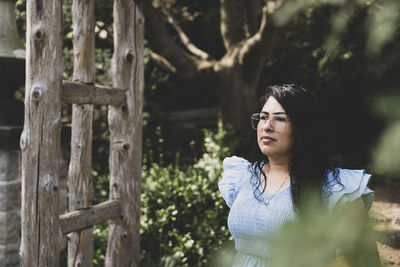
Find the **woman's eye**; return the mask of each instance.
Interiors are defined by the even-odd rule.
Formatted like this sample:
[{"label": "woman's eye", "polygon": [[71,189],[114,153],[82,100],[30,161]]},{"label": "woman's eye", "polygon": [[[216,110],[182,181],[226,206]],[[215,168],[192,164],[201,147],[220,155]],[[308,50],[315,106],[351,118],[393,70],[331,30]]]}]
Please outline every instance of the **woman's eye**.
[{"label": "woman's eye", "polygon": [[266,116],[260,116],[260,120],[264,121],[268,120],[268,117]]},{"label": "woman's eye", "polygon": [[282,122],[286,122],[288,119],[286,117],[282,117],[278,116],[280,117],[275,117],[275,120]]}]

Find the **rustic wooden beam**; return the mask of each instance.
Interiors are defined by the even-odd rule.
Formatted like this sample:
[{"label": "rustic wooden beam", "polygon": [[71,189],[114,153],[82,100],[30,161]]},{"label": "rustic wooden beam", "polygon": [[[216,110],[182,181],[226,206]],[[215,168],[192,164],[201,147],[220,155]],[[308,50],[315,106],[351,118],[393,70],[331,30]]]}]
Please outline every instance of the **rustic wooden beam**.
[{"label": "rustic wooden beam", "polygon": [[[93,104],[72,104],[71,154],[68,177],[69,201],[69,210],[71,211],[90,208],[93,199],[92,170],[92,138],[93,108]],[[72,0],[72,7],[73,37],[74,63],[73,80],[81,83],[79,84],[94,84],[95,74],[95,49],[94,38],[95,24],[94,13],[95,5],[94,0],[81,1],[79,0]],[[80,231],[70,233],[68,241],[68,267],[89,267],[93,266],[93,228],[88,228]],[[84,93],[90,90],[87,86],[82,86],[80,93]],[[79,100],[86,99],[78,97]]]},{"label": "rustic wooden beam", "polygon": [[110,199],[116,199],[120,200],[123,217],[117,220],[111,221],[109,225],[108,243],[105,263],[105,267],[116,267],[139,266],[140,256],[140,213],[142,145],[142,115],[144,80],[144,17],[138,0],[114,0],[114,51],[112,61],[112,68],[113,86],[119,88],[127,88],[126,110],[110,105],[108,117],[110,136]]},{"label": "rustic wooden beam", "polygon": [[76,104],[86,104],[109,105],[113,105],[115,106],[124,105],[126,101],[125,92],[126,90],[122,89],[103,86],[97,85],[66,81],[63,81],[62,85],[61,96],[61,101],[65,103]]},{"label": "rustic wooden beam", "polygon": [[119,201],[113,200],[109,200],[93,206],[91,208],[79,210],[75,210],[71,212],[64,214],[59,217],[60,227],[63,235],[65,235],[72,232],[81,230],[103,222],[108,220],[120,218],[121,214],[121,206]]},{"label": "rustic wooden beam", "polygon": [[27,12],[26,19],[27,23],[26,34],[26,68],[25,91],[25,114],[24,127],[21,137],[22,164],[21,237],[21,242],[19,251],[20,265],[26,267],[59,267],[60,234],[59,221],[59,166],[61,151],[60,141],[61,123],[61,114],[60,91],[63,70],[62,63],[62,2],[58,0],[43,0],[39,1],[27,0],[26,5]]}]

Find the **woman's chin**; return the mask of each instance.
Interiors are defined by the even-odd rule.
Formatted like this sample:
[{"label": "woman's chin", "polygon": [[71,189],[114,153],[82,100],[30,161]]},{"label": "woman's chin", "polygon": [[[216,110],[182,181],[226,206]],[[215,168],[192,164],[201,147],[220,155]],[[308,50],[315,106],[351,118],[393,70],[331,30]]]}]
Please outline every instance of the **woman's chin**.
[{"label": "woman's chin", "polygon": [[273,156],[276,152],[275,150],[270,147],[264,147],[266,146],[263,147],[260,149],[262,153],[268,157]]},{"label": "woman's chin", "polygon": [[281,150],[269,147],[263,147],[260,149],[263,154],[269,158],[277,158],[275,159],[282,158],[290,158],[290,153],[282,153],[282,151]]}]

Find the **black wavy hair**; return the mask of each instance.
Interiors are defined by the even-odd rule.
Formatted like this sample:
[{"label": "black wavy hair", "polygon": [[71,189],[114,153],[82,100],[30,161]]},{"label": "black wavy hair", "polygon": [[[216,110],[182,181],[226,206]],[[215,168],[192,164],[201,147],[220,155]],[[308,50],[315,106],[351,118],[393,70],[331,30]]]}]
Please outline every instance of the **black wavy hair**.
[{"label": "black wavy hair", "polygon": [[[323,117],[321,113],[316,100],[312,94],[302,87],[294,84],[285,84],[281,85],[275,85],[267,87],[265,93],[260,99],[256,112],[260,112],[265,103],[272,95],[281,105],[292,122],[293,136],[292,158],[289,164],[289,172],[291,184],[291,192],[293,204],[295,211],[299,211],[301,205],[307,196],[307,192],[318,192],[322,199],[322,191],[324,186],[329,186],[325,183],[328,181],[327,176],[329,171],[333,177],[329,180],[338,182],[338,169],[331,166],[325,144],[323,129]],[[258,146],[258,142],[256,142],[257,146],[253,155],[251,169],[253,176],[257,179],[251,179],[254,191],[254,196],[261,201],[261,194],[265,189],[267,185],[267,178],[262,168],[264,164],[268,164],[268,157],[262,153]],[[263,188],[260,191],[261,183],[258,174],[260,174],[265,183]]]}]

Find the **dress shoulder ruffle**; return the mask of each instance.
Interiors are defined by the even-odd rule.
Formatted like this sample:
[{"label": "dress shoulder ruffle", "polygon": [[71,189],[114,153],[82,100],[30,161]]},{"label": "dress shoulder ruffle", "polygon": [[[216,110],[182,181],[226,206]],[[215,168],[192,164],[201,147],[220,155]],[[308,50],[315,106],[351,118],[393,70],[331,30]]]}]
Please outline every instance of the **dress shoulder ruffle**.
[{"label": "dress shoulder ruffle", "polygon": [[218,184],[221,194],[224,199],[229,207],[231,207],[236,198],[237,194],[240,190],[241,186],[245,180],[244,176],[245,177],[248,172],[248,170],[250,163],[246,160],[242,158],[235,156],[231,156],[233,157],[228,157],[224,159],[223,164],[223,169],[224,169],[222,177]]},{"label": "dress shoulder ruffle", "polygon": [[361,197],[368,211],[370,209],[373,201],[374,196],[374,192],[367,187],[367,185],[370,179],[371,175],[366,173],[365,170],[338,169],[339,173],[338,178],[339,181],[336,181],[333,177],[332,173],[328,173],[328,179],[323,189],[323,194],[328,208],[332,209],[336,206],[341,206],[347,202],[351,202]]}]

